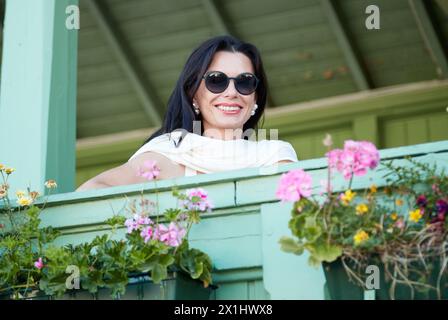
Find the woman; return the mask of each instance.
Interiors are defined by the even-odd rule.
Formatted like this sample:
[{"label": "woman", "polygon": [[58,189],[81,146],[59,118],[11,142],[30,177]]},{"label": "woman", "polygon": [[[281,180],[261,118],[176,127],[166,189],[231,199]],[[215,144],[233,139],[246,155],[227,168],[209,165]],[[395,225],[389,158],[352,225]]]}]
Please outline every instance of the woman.
[{"label": "woman", "polygon": [[242,42],[232,36],[219,36],[204,42],[191,54],[186,63],[168,103],[168,108],[162,127],[148,138],[143,145],[125,164],[102,173],[81,185],[76,191],[145,182],[147,178],[137,174],[149,161],[157,166],[158,172],[157,179],[164,179],[252,167],[261,167],[297,161],[296,153],[290,144],[279,140],[269,140],[253,141],[254,131],[265,108],[267,92],[267,82],[259,52],[253,45]]}]

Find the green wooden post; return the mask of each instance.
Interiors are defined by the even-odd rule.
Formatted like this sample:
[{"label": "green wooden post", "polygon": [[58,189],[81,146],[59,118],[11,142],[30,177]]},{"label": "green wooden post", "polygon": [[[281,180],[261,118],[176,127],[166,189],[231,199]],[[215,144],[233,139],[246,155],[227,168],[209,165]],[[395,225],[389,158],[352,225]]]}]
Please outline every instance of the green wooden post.
[{"label": "green wooden post", "polygon": [[11,190],[24,189],[29,186],[34,190],[44,192],[44,180],[53,179],[58,182],[58,192],[73,191],[75,179],[76,98],[77,42],[78,33],[76,29],[69,30],[66,26],[66,20],[72,12],[66,13],[66,8],[70,5],[77,5],[79,0],[13,0],[6,3],[0,102],[0,134],[1,138],[0,155],[0,163],[13,167],[17,170],[10,179]]},{"label": "green wooden post", "polygon": [[353,130],[356,140],[368,140],[375,144],[375,145],[379,146],[379,140],[378,123],[376,115],[364,115],[366,116],[361,116],[354,119],[353,126]]}]

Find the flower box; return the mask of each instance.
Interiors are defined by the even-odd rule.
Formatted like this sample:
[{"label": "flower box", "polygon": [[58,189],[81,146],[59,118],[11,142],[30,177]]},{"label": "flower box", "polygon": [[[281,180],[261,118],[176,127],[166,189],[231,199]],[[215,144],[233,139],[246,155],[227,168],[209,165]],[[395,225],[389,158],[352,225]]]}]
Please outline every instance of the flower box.
[{"label": "flower box", "polygon": [[[28,290],[28,293],[19,298],[23,300],[112,300],[110,299],[119,300],[208,300],[214,287],[212,286],[205,288],[201,282],[193,279],[188,275],[182,272],[171,272],[167,279],[163,280],[159,285],[152,282],[148,275],[143,275],[133,276],[129,278],[129,283],[126,287],[126,291],[124,295],[111,296],[111,291],[106,288],[100,288],[96,294],[90,293],[86,290],[81,289],[77,290],[76,289],[68,290],[63,296],[59,297],[47,295],[42,291],[38,290]],[[15,298],[8,294],[2,294],[0,297],[1,301]]]},{"label": "flower box", "polygon": [[[445,164],[441,166],[425,157],[397,159],[380,162],[379,153],[374,145],[367,141],[346,141],[343,149],[331,149],[331,140],[328,136],[324,142],[329,150],[326,155],[328,159],[327,179],[321,181],[322,189],[318,197],[313,190],[313,177],[301,169],[293,170],[281,176],[277,192],[278,199],[294,202],[288,226],[293,237],[284,236],[280,240],[281,248],[285,251],[299,255],[308,250],[310,266],[323,266],[327,282],[328,295],[333,299],[364,299],[364,290],[375,290],[375,299],[448,299],[448,181]],[[377,179],[381,187],[364,181],[352,189],[354,179],[365,175],[376,167],[383,177]],[[348,185],[337,186],[333,179],[335,171],[342,174]]]},{"label": "flower box", "polygon": [[[428,268],[428,272],[424,273],[424,266],[419,266],[422,273],[418,275],[414,274],[409,277],[410,282],[419,282],[418,287],[413,289],[410,286],[403,282],[393,284],[390,278],[386,274],[384,264],[376,262],[372,262],[373,265],[377,265],[379,269],[379,289],[376,288],[374,298],[377,300],[425,300],[448,299],[448,276],[445,272],[441,277],[439,282],[440,269],[440,259],[436,259]],[[323,268],[329,293],[329,299],[334,300],[360,300],[364,299],[364,288],[349,277],[340,258],[335,261],[330,263],[326,262],[321,263]],[[420,279],[423,274],[427,275],[424,281]],[[424,288],[425,284],[434,288]],[[436,287],[439,287],[440,293],[437,292]]]},{"label": "flower box", "polygon": [[[211,289],[206,289],[211,283],[212,261],[207,254],[197,249],[189,247],[188,234],[193,224],[199,222],[201,213],[210,212],[212,207],[206,191],[200,188],[190,189],[183,193],[174,188],[173,195],[178,201],[176,207],[159,211],[158,203],[145,199],[143,189],[139,203],[136,198],[127,202],[126,212],[121,211],[105,221],[103,232],[90,241],[74,244],[56,245],[54,241],[62,232],[50,226],[42,227],[40,215],[46,203],[36,205],[35,200],[39,197],[39,193],[32,190],[16,192],[18,206],[12,206],[8,193],[8,177],[14,170],[0,166],[0,176],[4,182],[0,186],[3,191],[2,199],[5,205],[0,212],[0,221],[4,220],[7,224],[0,224],[0,299],[51,299],[55,298],[70,299],[104,299],[108,297],[112,299],[207,299]],[[75,277],[79,279],[81,289],[74,290],[71,282]],[[45,186],[50,189],[56,187],[56,183],[48,181]],[[120,238],[117,230],[126,228],[127,232]]]}]

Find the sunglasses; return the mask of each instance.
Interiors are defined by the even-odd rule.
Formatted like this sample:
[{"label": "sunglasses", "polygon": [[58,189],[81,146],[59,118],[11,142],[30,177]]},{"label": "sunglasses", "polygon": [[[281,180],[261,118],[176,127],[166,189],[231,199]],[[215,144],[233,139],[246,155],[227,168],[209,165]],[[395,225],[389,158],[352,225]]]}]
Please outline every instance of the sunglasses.
[{"label": "sunglasses", "polygon": [[205,85],[208,90],[216,94],[224,92],[227,88],[229,84],[231,79],[233,79],[235,87],[238,92],[243,95],[248,95],[252,93],[256,90],[259,80],[254,74],[250,73],[242,73],[235,77],[228,77],[225,73],[218,71],[209,71],[202,77],[205,81]]}]

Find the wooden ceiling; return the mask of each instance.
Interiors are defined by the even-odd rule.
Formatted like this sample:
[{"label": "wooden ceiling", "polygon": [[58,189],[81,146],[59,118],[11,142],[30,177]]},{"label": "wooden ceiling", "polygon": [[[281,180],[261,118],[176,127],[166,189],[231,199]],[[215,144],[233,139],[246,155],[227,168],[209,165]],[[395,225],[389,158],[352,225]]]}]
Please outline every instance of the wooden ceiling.
[{"label": "wooden ceiling", "polygon": [[[191,51],[203,41],[213,36],[228,33],[255,45],[260,49],[270,85],[269,108],[365,90],[427,80],[448,78],[447,56],[448,48],[448,10],[445,0],[395,0],[203,0],[79,0],[81,15],[81,28],[79,32],[77,112],[77,139],[158,126],[163,116],[166,104],[184,64]],[[380,8],[381,30],[367,30],[365,26],[366,6],[374,4]]]}]

